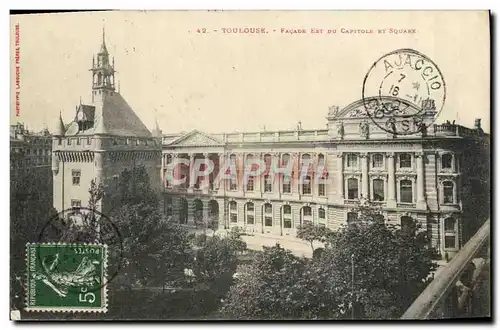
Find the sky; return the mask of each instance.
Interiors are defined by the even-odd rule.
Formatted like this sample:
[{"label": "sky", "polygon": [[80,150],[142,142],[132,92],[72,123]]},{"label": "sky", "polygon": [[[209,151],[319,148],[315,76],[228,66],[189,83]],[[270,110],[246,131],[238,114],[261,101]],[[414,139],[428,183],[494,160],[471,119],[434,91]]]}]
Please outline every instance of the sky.
[{"label": "sky", "polygon": [[[225,132],[285,129],[293,129],[300,120],[304,129],[324,129],[329,106],[343,107],[362,98],[362,81],[373,63],[385,54],[400,48],[412,48],[426,55],[440,68],[446,83],[446,101],[436,123],[452,120],[472,128],[475,118],[481,118],[483,129],[489,133],[490,117],[489,13],[468,11],[433,12],[265,11],[236,12],[206,11],[123,11],[115,12],[27,15],[11,16],[11,45],[15,43],[15,25],[19,23],[19,88],[20,116],[16,117],[15,47],[11,47],[11,123],[22,120],[30,129],[40,130],[46,125],[52,132],[61,113],[66,123],[75,117],[75,106],[81,102],[91,104],[91,74],[92,56],[99,51],[104,25],[108,50],[114,59],[121,93],[148,128],[154,128],[155,116],[165,134],[197,129],[207,132]],[[223,33],[222,28],[264,28],[268,33],[259,34],[237,33]],[[415,28],[415,33],[389,33],[389,28],[410,30]],[[282,29],[305,29],[307,33],[282,33]],[[371,30],[375,33],[341,33],[351,29]],[[323,33],[310,34],[311,29],[323,29]],[[385,29],[386,33],[378,33],[378,29]]]}]

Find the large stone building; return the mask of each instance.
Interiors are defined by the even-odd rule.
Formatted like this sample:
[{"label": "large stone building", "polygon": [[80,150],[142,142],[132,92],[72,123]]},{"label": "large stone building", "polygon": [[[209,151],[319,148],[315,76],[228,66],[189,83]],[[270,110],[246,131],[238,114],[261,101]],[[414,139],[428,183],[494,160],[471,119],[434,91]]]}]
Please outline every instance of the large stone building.
[{"label": "large stone building", "polygon": [[[190,133],[163,135],[162,179],[165,191],[164,212],[189,225],[215,218],[219,229],[240,227],[256,235],[294,237],[299,225],[308,221],[334,229],[358,218],[357,208],[361,203],[377,208],[388,223],[403,226],[420,223],[431,237],[431,244],[444,256],[452,256],[464,242],[463,228],[476,227],[463,222],[476,222],[476,218],[464,217],[467,205],[470,215],[477,216],[475,209],[487,207],[489,200],[488,189],[480,179],[488,181],[489,168],[479,166],[489,162],[489,139],[482,130],[478,119],[473,130],[450,122],[440,125],[432,123],[437,113],[433,100],[425,100],[422,105],[425,110],[420,122],[412,122],[403,116],[393,119],[369,117],[365,108],[366,100],[354,102],[342,109],[331,107],[327,117],[327,129],[302,129],[299,124],[295,130],[215,134],[209,134],[195,130]],[[193,166],[199,158],[214,161],[214,171],[209,175],[191,180]],[[261,161],[262,174],[244,181],[244,171],[249,159]],[[217,176],[231,171],[231,163],[236,170],[236,181]],[[277,167],[283,168],[293,163],[291,178],[278,172]],[[174,184],[172,180],[187,178],[186,183]],[[312,162],[312,166],[303,171],[303,164]],[[189,160],[184,164],[178,164],[178,158]]]},{"label": "large stone building", "polygon": [[40,132],[36,133],[28,130],[23,123],[17,123],[10,126],[10,162],[11,180],[21,180],[29,172],[34,173],[38,176],[46,179],[49,184],[52,180],[52,176],[50,172],[50,165],[52,138],[48,130],[45,129]]},{"label": "large stone building", "polygon": [[[148,171],[153,186],[160,190],[161,184],[159,173],[161,147],[160,139],[156,138],[140,120],[119,92],[115,90],[115,79],[114,58],[111,63],[103,32],[102,44],[97,56],[93,58],[91,70],[92,76],[91,87],[92,105],[80,104],[76,106],[74,117],[70,123],[65,125],[61,117],[59,118],[56,131],[53,136],[52,147],[52,169],[54,181],[54,207],[60,211],[68,208],[88,205],[90,184],[93,179],[109,187],[118,179],[123,170],[144,165]],[[105,196],[97,207],[104,213],[108,207]]]}]

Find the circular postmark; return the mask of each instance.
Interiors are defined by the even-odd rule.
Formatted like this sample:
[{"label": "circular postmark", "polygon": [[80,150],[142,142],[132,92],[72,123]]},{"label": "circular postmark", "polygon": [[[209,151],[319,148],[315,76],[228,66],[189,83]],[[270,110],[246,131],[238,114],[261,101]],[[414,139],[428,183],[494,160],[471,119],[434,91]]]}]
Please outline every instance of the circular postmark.
[{"label": "circular postmark", "polygon": [[108,217],[97,210],[85,207],[74,207],[62,211],[53,216],[42,228],[38,241],[45,247],[38,249],[37,258],[42,278],[56,291],[58,287],[68,291],[80,291],[83,285],[88,292],[98,291],[117,276],[123,264],[123,244],[121,235],[117,227]]},{"label": "circular postmark", "polygon": [[371,66],[364,78],[362,89],[362,98],[367,114],[377,126],[391,134],[405,135],[414,134],[422,131],[435,120],[443,108],[446,97],[446,85],[442,74],[438,66],[429,58],[423,54],[413,49],[399,49],[384,55]]}]

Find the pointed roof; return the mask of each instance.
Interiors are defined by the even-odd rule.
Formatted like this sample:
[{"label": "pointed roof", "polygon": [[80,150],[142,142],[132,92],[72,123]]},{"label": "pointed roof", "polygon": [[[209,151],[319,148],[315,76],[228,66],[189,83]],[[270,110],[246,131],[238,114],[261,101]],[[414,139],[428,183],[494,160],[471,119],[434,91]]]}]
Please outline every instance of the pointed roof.
[{"label": "pointed roof", "polygon": [[107,95],[103,98],[102,109],[96,109],[96,116],[94,122],[94,134],[106,134],[118,136],[148,137],[152,137],[152,134],[121,95],[117,93],[113,93],[112,95]]},{"label": "pointed roof", "polygon": [[105,29],[103,26],[103,29],[102,42],[99,54],[104,54],[108,55],[108,53],[105,42]]},{"label": "pointed roof", "polygon": [[153,131],[152,132],[153,136],[157,137],[161,137],[162,133],[162,131],[159,126],[158,120],[157,119],[155,115],[155,127]]},{"label": "pointed roof", "polygon": [[59,118],[54,135],[59,136],[60,136],[64,135],[65,131],[66,131],[64,123],[62,119],[62,115],[60,111],[60,114]]}]

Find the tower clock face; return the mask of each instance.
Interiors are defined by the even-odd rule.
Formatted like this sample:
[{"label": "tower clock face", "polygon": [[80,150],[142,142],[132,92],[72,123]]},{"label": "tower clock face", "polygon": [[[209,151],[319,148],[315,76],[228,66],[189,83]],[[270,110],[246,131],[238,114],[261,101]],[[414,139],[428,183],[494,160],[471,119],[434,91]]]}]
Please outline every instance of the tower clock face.
[{"label": "tower clock face", "polygon": [[79,121],[83,121],[84,119],[84,114],[81,110],[79,113],[78,111],[77,118]]}]

